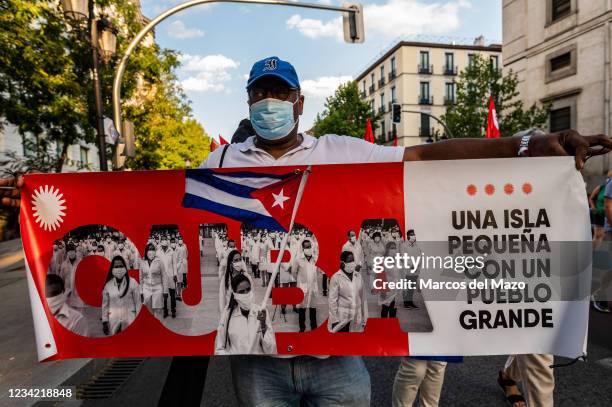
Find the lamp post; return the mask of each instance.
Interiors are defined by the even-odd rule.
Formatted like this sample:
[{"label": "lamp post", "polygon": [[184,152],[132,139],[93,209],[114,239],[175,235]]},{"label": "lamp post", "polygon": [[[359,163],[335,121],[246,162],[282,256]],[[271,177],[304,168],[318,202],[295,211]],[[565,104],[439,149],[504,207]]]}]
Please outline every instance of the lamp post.
[{"label": "lamp post", "polygon": [[108,62],[116,50],[116,31],[112,26],[109,21],[104,18],[96,19],[94,5],[94,0],[61,0],[61,6],[65,16],[79,26],[83,21],[87,20],[87,27],[89,35],[88,41],[90,45],[92,53],[92,68],[91,68],[94,90],[94,94],[96,117],[96,127],[98,139],[98,143],[100,166],[100,171],[107,171],[106,147],[104,129],[104,122],[103,107],[100,78],[99,77],[99,58],[102,57],[104,61]]}]

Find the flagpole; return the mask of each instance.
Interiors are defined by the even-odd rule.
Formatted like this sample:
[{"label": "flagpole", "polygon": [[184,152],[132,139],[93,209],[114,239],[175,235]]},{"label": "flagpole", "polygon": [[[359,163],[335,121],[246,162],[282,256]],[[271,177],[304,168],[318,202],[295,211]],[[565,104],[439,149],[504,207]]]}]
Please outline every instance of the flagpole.
[{"label": "flagpole", "polygon": [[263,299],[261,304],[261,308],[265,307],[270,296],[273,285],[280,268],[280,263],[281,263],[288,239],[294,225],[295,218],[301,199],[305,185],[311,171],[311,166],[308,166],[303,175],[299,185],[296,197],[296,201],[293,208],[289,229],[282,239],[278,257],[274,265],[273,272],[271,276]]}]

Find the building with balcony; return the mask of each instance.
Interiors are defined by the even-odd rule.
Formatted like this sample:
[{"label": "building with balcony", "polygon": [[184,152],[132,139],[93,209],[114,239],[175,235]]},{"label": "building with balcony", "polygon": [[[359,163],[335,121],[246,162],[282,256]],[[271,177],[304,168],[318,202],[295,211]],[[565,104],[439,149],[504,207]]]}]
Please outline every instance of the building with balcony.
[{"label": "building with balcony", "polygon": [[[402,40],[392,46],[358,75],[356,79],[362,98],[370,103],[373,113],[380,114],[382,118],[375,133],[377,139],[391,145],[397,134],[399,145],[414,145],[433,140],[434,134],[444,135],[444,130],[440,125],[423,112],[439,117],[445,113],[447,105],[455,102],[455,80],[459,72],[469,64],[472,55],[481,54],[488,56],[495,67],[500,68],[502,47],[498,44],[485,45],[484,38],[480,37],[473,41],[453,41],[449,43],[447,39],[429,39],[425,41],[414,41]],[[401,124],[392,124],[392,103],[401,103],[403,112],[409,110],[418,113],[402,113]]]},{"label": "building with balcony", "polygon": [[[608,1],[545,0],[504,0],[502,4],[504,73],[511,70],[517,74],[519,80],[518,89],[520,99],[528,106],[534,103],[551,103],[547,130],[552,132],[573,128],[584,134],[612,134],[610,119],[611,113],[610,96],[612,91],[611,76],[612,32],[612,4]],[[609,155],[589,158],[583,172],[588,185],[592,187],[603,181],[605,173],[612,168]]]}]

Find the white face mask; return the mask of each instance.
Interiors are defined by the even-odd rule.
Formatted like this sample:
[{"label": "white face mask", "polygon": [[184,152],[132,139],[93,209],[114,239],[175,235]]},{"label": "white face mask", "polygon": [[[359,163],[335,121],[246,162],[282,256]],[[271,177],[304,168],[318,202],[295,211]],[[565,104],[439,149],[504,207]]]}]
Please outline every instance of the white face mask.
[{"label": "white face mask", "polygon": [[356,238],[355,236],[351,236],[350,238],[350,242],[353,243],[355,243],[356,239]]},{"label": "white face mask", "polygon": [[52,314],[56,315],[61,307],[66,301],[66,292],[62,292],[62,293],[56,296],[47,298],[47,303]]},{"label": "white face mask", "polygon": [[254,292],[250,291],[247,293],[243,293],[241,294],[237,293],[233,293],[234,297],[234,298],[238,304],[241,308],[246,310],[250,310],[253,300],[253,293]]},{"label": "white face mask", "polygon": [[353,262],[349,263],[345,263],[345,266],[344,271],[349,274],[352,274],[355,270],[356,266],[357,265]]},{"label": "white face mask", "polygon": [[155,257],[155,251],[150,250],[150,251],[147,252],[147,256],[148,260],[153,260]]},{"label": "white face mask", "polygon": [[415,235],[410,235],[409,240],[412,244],[413,243],[417,240],[416,239]]},{"label": "white face mask", "polygon": [[233,269],[237,272],[246,271],[246,264],[242,261],[232,262]]},{"label": "white face mask", "polygon": [[121,279],[126,275],[127,271],[127,269],[123,267],[112,268],[112,274],[115,278],[120,279]]},{"label": "white face mask", "polygon": [[312,254],[312,249],[310,248],[306,248],[308,249],[304,249],[304,254],[307,256],[311,256]]}]

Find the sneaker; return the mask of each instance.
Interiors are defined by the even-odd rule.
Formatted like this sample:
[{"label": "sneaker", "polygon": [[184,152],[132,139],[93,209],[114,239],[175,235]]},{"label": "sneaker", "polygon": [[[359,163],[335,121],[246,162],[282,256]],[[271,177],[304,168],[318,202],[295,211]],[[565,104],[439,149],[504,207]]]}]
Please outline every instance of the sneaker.
[{"label": "sneaker", "polygon": [[594,309],[599,312],[606,313],[611,313],[611,311],[607,302],[605,301],[592,301],[591,304],[593,308]]}]

